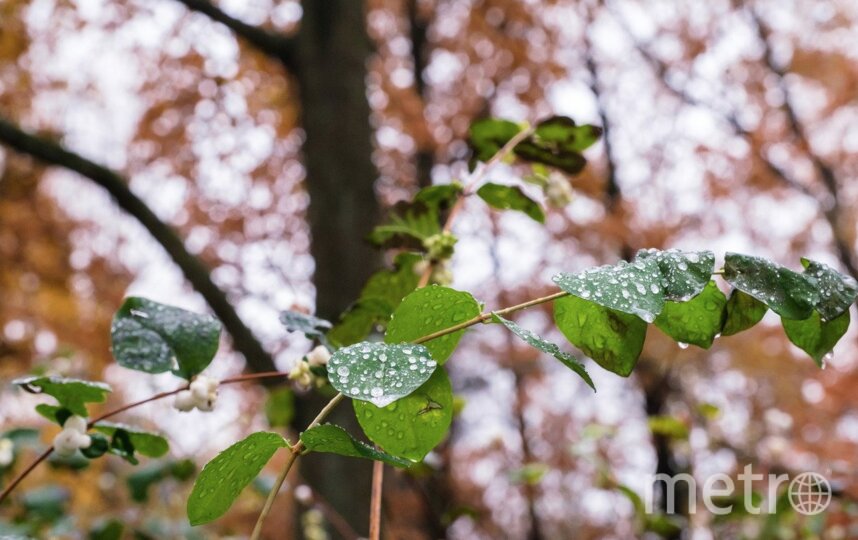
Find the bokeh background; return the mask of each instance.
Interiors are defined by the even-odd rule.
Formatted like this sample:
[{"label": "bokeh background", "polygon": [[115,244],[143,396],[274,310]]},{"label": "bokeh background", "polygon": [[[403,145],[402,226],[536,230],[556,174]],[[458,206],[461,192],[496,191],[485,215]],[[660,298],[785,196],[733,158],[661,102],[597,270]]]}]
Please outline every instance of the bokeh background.
[{"label": "bokeh background", "polygon": [[[0,430],[35,426],[44,445],[54,432],[32,409],[39,399],[10,387],[9,380],[34,370],[107,381],[115,388],[107,407],[176,387],[175,377],[136,374],[113,364],[109,349],[109,321],[127,293],[219,315],[228,330],[211,372],[220,377],[247,370],[288,369],[311,345],[281,328],[277,312],[295,308],[333,319],[357,297],[365,278],[386,260],[363,239],[391,205],[426,185],[462,179],[467,173],[469,123],[488,115],[532,122],[557,113],[605,127],[605,138],[587,152],[588,169],[571,180],[576,194],[568,208],[550,211],[544,228],[522,215],[493,213],[471,200],[453,229],[460,237],[453,263],[454,285],[494,308],[551,292],[550,275],[617,261],[645,247],[736,251],[764,256],[796,269],[805,255],[857,275],[858,197],[858,4],[848,0],[304,0],[1,0],[0,5],[0,407]],[[833,507],[820,517],[679,514],[668,538],[858,538],[858,413],[856,331],[850,330],[823,371],[787,341],[771,313],[760,326],[739,336],[719,339],[711,350],[682,349],[652,327],[636,374],[624,380],[588,363],[599,391],[595,395],[562,366],[491,327],[470,332],[448,366],[463,405],[449,436],[418,473],[386,475],[385,538],[532,539],[659,537],[621,486],[642,496],[652,472],[735,475],[748,463],[760,472],[819,471],[836,485]],[[191,483],[181,471],[206,460],[248,432],[274,424],[292,434],[318,411],[318,397],[279,392],[280,418],[264,414],[270,388],[249,384],[224,388],[215,414],[179,414],[162,401],[129,412],[124,419],[161,430],[171,439],[171,456],[133,468],[113,458],[81,470],[43,466],[0,509],[0,534],[24,520],[40,537],[83,538],[110,519],[121,520],[128,538],[240,538],[252,528],[277,460],[224,519],[191,531],[183,509]],[[366,535],[368,464],[338,459],[307,461],[267,526],[268,538]],[[96,182],[70,171],[82,157],[117,172]],[[518,320],[556,340],[548,309],[529,312]],[[116,185],[129,187],[153,212],[145,227],[126,196]],[[146,497],[133,494],[132,472],[149,479]],[[58,143],[67,150],[48,166],[40,153]],[[40,143],[22,152],[20,130],[39,135]],[[522,171],[501,165],[496,177],[513,181]],[[169,225],[193,260],[179,257],[170,232]]]}]

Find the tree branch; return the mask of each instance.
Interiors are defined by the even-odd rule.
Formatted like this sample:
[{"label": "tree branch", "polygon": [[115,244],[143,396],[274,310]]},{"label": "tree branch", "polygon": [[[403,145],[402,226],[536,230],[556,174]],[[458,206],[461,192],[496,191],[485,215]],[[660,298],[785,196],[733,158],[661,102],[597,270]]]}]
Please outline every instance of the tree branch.
[{"label": "tree branch", "polygon": [[129,189],[125,180],[118,173],[69,151],[55,142],[28,133],[0,116],[0,142],[19,152],[29,155],[48,164],[63,167],[90,179],[109,192],[119,206],[138,221],[164,249],[192,285],[201,295],[232,337],[234,349],[243,354],[249,367],[255,371],[274,371],[275,367],[273,359],[238,315],[224,292],[212,281],[209,270],[202,262],[188,251],[183,242],[173,229],[159,219],[147,205]]},{"label": "tree branch", "polygon": [[256,26],[248,24],[229,15],[208,0],[176,0],[185,6],[188,10],[205,15],[212,20],[220,23],[231,29],[234,33],[265,54],[280,61],[289,70],[297,70],[298,65],[294,48],[294,43],[292,39],[284,35]]}]

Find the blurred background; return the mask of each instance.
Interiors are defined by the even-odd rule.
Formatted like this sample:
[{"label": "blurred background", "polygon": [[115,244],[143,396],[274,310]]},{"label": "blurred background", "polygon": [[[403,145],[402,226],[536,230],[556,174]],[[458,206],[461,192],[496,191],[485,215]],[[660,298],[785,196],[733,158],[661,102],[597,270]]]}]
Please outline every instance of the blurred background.
[{"label": "blurred background", "polygon": [[[225,325],[223,345],[210,371],[219,378],[246,370],[289,369],[312,345],[279,325],[278,312],[294,308],[334,319],[355,299],[368,275],[390,261],[363,240],[387,209],[425,185],[449,182],[467,175],[467,129],[474,119],[491,116],[534,122],[557,113],[604,127],[605,137],[587,152],[588,167],[571,181],[576,195],[567,209],[550,211],[543,228],[523,215],[490,213],[479,201],[469,201],[454,230],[460,237],[453,263],[453,287],[471,292],[491,309],[550,293],[550,275],[617,261],[644,247],[737,251],[767,257],[796,269],[804,255],[857,275],[858,199],[858,4],[848,0],[603,0],[307,0],[0,0],[0,432],[22,427],[38,428],[31,445],[49,444],[54,431],[32,409],[40,399],[12,388],[9,380],[35,370],[105,381],[115,388],[106,408],[176,387],[173,375],[147,376],[116,366],[109,351],[109,321],[127,293],[218,315]],[[856,332],[850,329],[823,371],[787,341],[771,312],[759,327],[718,341],[711,350],[679,347],[652,326],[636,373],[625,380],[587,362],[599,391],[594,395],[571,371],[491,327],[469,333],[448,366],[462,406],[448,438],[416,473],[387,472],[383,532],[390,539],[743,538],[858,538],[858,414]],[[25,525],[36,538],[86,538],[122,521],[127,538],[241,538],[251,529],[279,463],[276,459],[223,520],[191,530],[184,506],[197,467],[253,429],[301,429],[318,409],[319,397],[252,383],[223,388],[215,413],[178,414],[164,401],[137,408],[122,419],[163,431],[171,439],[171,456],[133,468],[117,459],[101,459],[85,469],[43,466],[0,509],[0,535]],[[652,472],[737,475],[747,463],[757,472],[819,471],[836,485],[833,506],[823,515],[807,519],[786,509],[774,516],[692,514],[660,520],[637,513],[633,493],[643,497]],[[267,526],[267,538],[347,538],[366,534],[369,464],[339,457],[305,462]],[[518,317],[529,327],[561,342],[547,307]],[[514,179],[521,172],[501,165],[496,177]]]}]

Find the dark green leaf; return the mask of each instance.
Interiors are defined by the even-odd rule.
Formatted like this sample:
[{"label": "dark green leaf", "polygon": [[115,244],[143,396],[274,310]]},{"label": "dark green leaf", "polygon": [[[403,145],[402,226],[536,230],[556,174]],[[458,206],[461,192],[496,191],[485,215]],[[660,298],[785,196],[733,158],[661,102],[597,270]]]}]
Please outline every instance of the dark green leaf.
[{"label": "dark green leaf", "polygon": [[372,331],[375,325],[386,325],[392,314],[405,296],[416,288],[420,277],[413,267],[423,259],[419,254],[405,252],[396,256],[394,270],[385,269],[377,272],[370,277],[363,289],[359,300],[342,316],[337,324],[328,334],[329,339],[335,346],[346,346],[365,340]]},{"label": "dark green leaf", "polygon": [[580,153],[573,151],[569,151],[552,144],[544,144],[543,142],[534,140],[532,137],[516,145],[514,152],[516,156],[527,161],[545,164],[570,174],[576,174],[582,171],[586,165],[586,160]]},{"label": "dark green leaf", "polygon": [[[414,291],[403,299],[391,318],[385,337],[386,343],[397,343],[410,342],[439,331],[444,330],[480,315],[480,307],[476,300],[468,293],[436,285],[432,285]],[[432,359],[441,364],[445,363],[456,347],[465,331],[461,330],[422,343],[430,352]]]},{"label": "dark green leaf", "polygon": [[204,467],[196,481],[188,501],[187,512],[191,525],[195,526],[212,521],[223,515],[233,503],[243,489],[255,478],[277,450],[288,445],[285,439],[277,433],[257,432],[236,443],[219,454]]},{"label": "dark green leaf", "polygon": [[591,125],[577,125],[571,118],[560,116],[554,116],[539,123],[536,128],[534,138],[544,145],[550,144],[569,152],[582,152],[597,142],[602,134],[602,128]]},{"label": "dark green leaf", "polygon": [[62,426],[69,417],[73,415],[72,411],[64,407],[46,404],[40,404],[35,407],[36,412],[50,421]]},{"label": "dark green leaf", "polygon": [[572,295],[605,307],[625,313],[635,315],[648,322],[653,322],[664,306],[664,292],[660,270],[656,258],[647,256],[632,263],[621,261],[615,265],[592,268],[580,274],[561,273],[551,278],[559,287]]},{"label": "dark green leaf", "polygon": [[517,324],[502,317],[492,312],[492,318],[493,322],[500,323],[528,344],[536,348],[553,356],[577,374],[595,391],[595,386],[584,366],[572,355],[563,351],[555,344],[546,340],[529,330],[523,328]]},{"label": "dark green leaf", "polygon": [[430,377],[437,366],[426,347],[421,345],[403,344],[390,345],[381,343],[364,342],[340,349],[332,355],[328,367],[330,384],[340,392],[355,399],[371,402],[381,408],[409,394],[418,388]]},{"label": "dark green leaf", "polygon": [[858,283],[851,277],[841,274],[827,265],[804,258],[801,261],[805,269],[804,275],[815,284],[820,294],[820,299],[815,307],[825,320],[833,320],[848,310],[858,297]]},{"label": "dark green leaf", "polygon": [[107,438],[98,433],[91,433],[90,435],[91,442],[89,447],[80,449],[83,456],[89,459],[95,459],[100,457],[110,450],[110,444]]},{"label": "dark green leaf", "polygon": [[310,315],[294,311],[285,311],[280,314],[280,320],[289,332],[301,332],[310,340],[317,339],[324,342],[326,332],[331,329],[333,325],[329,321]]},{"label": "dark green leaf", "polygon": [[824,358],[831,352],[838,341],[847,332],[850,321],[850,313],[846,311],[836,318],[829,321],[823,320],[818,312],[814,311],[808,319],[802,320],[797,320],[782,318],[782,324],[787,335],[791,342],[810,355],[820,367],[824,367]]},{"label": "dark green leaf", "polygon": [[449,184],[444,184],[434,185],[422,188],[414,197],[414,201],[422,202],[434,208],[441,210],[451,207],[455,201],[463,192],[463,185],[458,182],[453,182]]},{"label": "dark green leaf", "polygon": [[734,289],[731,294],[726,306],[726,314],[724,324],[721,333],[724,336],[734,335],[752,327],[758,323],[765,315],[768,310],[767,306],[762,302],[738,289]]},{"label": "dark green leaf", "polygon": [[265,411],[268,422],[271,427],[286,427],[290,425],[294,417],[295,412],[294,397],[293,391],[288,387],[284,387],[271,390],[268,396],[265,407]]},{"label": "dark green leaf", "polygon": [[89,540],[121,540],[124,527],[123,523],[115,519],[109,519],[111,520],[102,521],[96,524],[90,531],[88,536]]},{"label": "dark green leaf", "polygon": [[92,429],[110,436],[115,436],[118,432],[122,432],[126,433],[131,444],[136,451],[145,456],[155,458],[163,456],[170,449],[167,440],[161,435],[124,424],[103,421],[96,424]]},{"label": "dark green leaf", "polygon": [[443,440],[449,429],[453,414],[453,397],[451,384],[444,369],[440,368],[435,371],[430,379],[411,394],[381,409],[368,402],[354,400],[353,404],[356,416],[366,436],[386,451],[394,455],[415,461],[419,461],[439,443]]},{"label": "dark green leaf", "polygon": [[21,502],[27,513],[27,518],[43,521],[53,521],[61,517],[65,514],[65,506],[70,497],[68,490],[62,487],[56,486],[45,486],[28,491],[22,495]]},{"label": "dark green leaf", "polygon": [[127,461],[133,465],[137,465],[140,463],[135,456],[135,448],[129,433],[127,431],[119,429],[113,432],[108,451],[112,454],[116,455]]},{"label": "dark green leaf", "polygon": [[622,376],[628,376],[632,371],[642,350],[646,334],[646,323],[636,316],[614,310],[574,296],[568,296],[556,300],[554,306],[554,315],[557,326],[569,341],[604,368]]},{"label": "dark green leaf", "polygon": [[30,393],[42,393],[53,396],[58,401],[60,405],[68,409],[78,416],[87,417],[86,403],[99,403],[104,401],[106,394],[112,391],[107,384],[76,379],[48,376],[33,376],[16,379],[12,382]]},{"label": "dark green leaf", "polygon": [[119,364],[128,368],[151,373],[161,373],[172,369],[175,374],[188,379],[201,372],[210,364],[218,348],[221,325],[213,316],[199,314],[136,297],[128,297],[114,317],[111,332],[114,356]]},{"label": "dark green leaf", "polygon": [[539,204],[528,197],[519,187],[509,186],[491,183],[486,183],[478,189],[477,195],[493,208],[504,210],[516,210],[524,213],[534,220],[540,223],[544,223],[545,217],[544,213]]},{"label": "dark green leaf", "polygon": [[699,294],[709,282],[714,271],[715,257],[712,251],[686,252],[672,249],[664,251],[651,249],[639,251],[636,256],[636,260],[650,258],[654,258],[658,264],[659,270],[662,276],[661,284],[664,291],[664,299],[672,301],[683,302],[692,298]]},{"label": "dark green leaf", "polygon": [[783,317],[793,319],[804,319],[809,318],[820,298],[815,286],[804,276],[763,258],[731,253],[727,253],[725,258],[724,277],[730,284],[764,303],[775,312]]},{"label": "dark green leaf", "polygon": [[714,281],[710,281],[703,291],[690,300],[683,302],[667,302],[662,312],[653,323],[666,334],[678,342],[692,344],[705,349],[710,348],[715,338],[721,331],[727,300],[725,296],[718,288]]},{"label": "dark green leaf", "polygon": [[334,425],[326,424],[314,427],[302,433],[300,438],[304,446],[310,451],[336,454],[351,457],[355,457],[379,461],[398,467],[409,467],[412,463],[411,461],[393,456],[377,450],[366,444],[355,439],[343,429]]}]

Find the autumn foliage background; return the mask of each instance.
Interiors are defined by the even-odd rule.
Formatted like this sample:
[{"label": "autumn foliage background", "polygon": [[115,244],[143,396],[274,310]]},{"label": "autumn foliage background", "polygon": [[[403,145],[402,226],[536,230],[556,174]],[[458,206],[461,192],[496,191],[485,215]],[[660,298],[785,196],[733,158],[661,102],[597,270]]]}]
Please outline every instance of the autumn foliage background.
[{"label": "autumn foliage background", "polygon": [[[472,120],[490,115],[532,122],[556,113],[605,127],[605,136],[587,155],[590,164],[572,183],[576,196],[567,209],[550,211],[544,229],[521,215],[491,214],[480,204],[468,204],[456,228],[455,284],[491,306],[507,305],[549,292],[551,274],[617,261],[644,247],[750,252],[798,269],[800,256],[809,256],[857,276],[858,112],[856,108],[858,9],[849,1],[570,1],[436,0],[222,1],[216,6],[204,0],[3,0],[0,7],[0,282],[0,429],[35,425],[50,442],[51,428],[32,411],[36,400],[5,383],[32,370],[107,381],[114,387],[113,406],[176,386],[171,376],[145,376],[114,366],[109,349],[109,321],[127,292],[197,310],[211,309],[211,297],[194,291],[208,276],[234,312],[214,374],[288,367],[310,346],[306,339],[285,333],[277,312],[295,308],[334,318],[357,297],[366,276],[386,262],[363,239],[387,208],[424,186],[460,178],[467,172],[467,130]],[[747,333],[717,340],[712,350],[683,349],[651,328],[637,372],[625,380],[591,366],[599,392],[593,395],[571,374],[493,327],[470,333],[449,365],[462,406],[450,436],[418,474],[387,474],[384,533],[390,538],[636,538],[642,523],[619,484],[641,493],[651,472],[738,473],[747,462],[761,472],[818,470],[831,479],[838,491],[831,511],[811,525],[793,516],[716,518],[703,512],[685,518],[681,527],[695,538],[774,538],[793,530],[800,537],[851,538],[858,536],[856,458],[858,435],[856,332],[850,329],[823,371],[786,340],[776,317]],[[105,519],[117,518],[143,538],[218,537],[249,531],[263,502],[265,477],[223,520],[191,532],[183,514],[190,483],[169,477],[151,485],[147,501],[132,501],[125,479],[134,469],[116,460],[100,460],[82,472],[42,467],[0,511],[0,530],[22,516],[35,516],[26,494],[53,489],[62,511],[44,522],[43,534],[77,538]],[[129,412],[135,421],[169,434],[174,462],[190,458],[199,465],[252,429],[266,428],[266,387],[247,385],[224,389],[216,414],[180,414],[160,402]],[[308,460],[289,484],[309,486],[269,521],[270,539],[308,533],[308,509],[343,520],[365,535],[369,465],[330,458]],[[119,173],[117,178],[179,235],[198,267],[162,249],[166,241],[92,180],[72,173],[68,155],[49,166],[37,151],[21,151],[19,128]],[[320,399],[299,393],[287,429],[292,435],[318,411]],[[652,430],[651,417],[674,417],[688,432]],[[548,333],[551,312],[527,314],[530,327]]]}]

